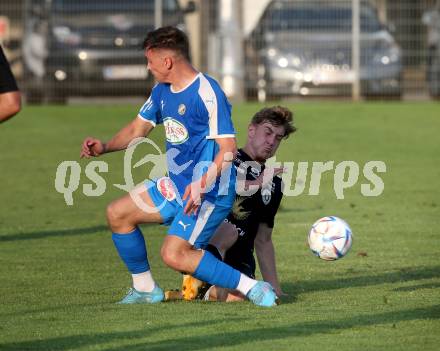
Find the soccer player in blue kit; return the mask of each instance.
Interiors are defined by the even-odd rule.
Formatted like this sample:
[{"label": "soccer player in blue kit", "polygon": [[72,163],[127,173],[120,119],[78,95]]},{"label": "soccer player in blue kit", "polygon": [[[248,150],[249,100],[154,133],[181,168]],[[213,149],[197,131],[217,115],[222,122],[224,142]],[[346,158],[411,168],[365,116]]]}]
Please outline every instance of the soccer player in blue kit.
[{"label": "soccer player in blue kit", "polygon": [[[161,250],[161,256],[165,264],[177,271],[187,273],[201,280],[221,287],[238,290],[256,305],[270,307],[275,305],[276,294],[270,284],[252,279],[229,266],[204,249],[217,228],[228,214],[235,198],[235,175],[231,165],[236,153],[235,133],[231,119],[231,107],[217,82],[210,77],[195,70],[189,61],[189,48],[188,39],[182,31],[173,27],[163,27],[148,33],[143,46],[148,68],[158,82],[153,89],[149,98],[141,108],[137,117],[106,143],[91,137],[85,139],[82,145],[81,157],[99,156],[105,153],[125,149],[134,139],[147,136],[157,124],[163,124],[165,129],[169,177],[146,181],[128,194],[112,202],[107,209],[107,217],[116,249],[132,276],[133,286],[120,303],[126,304],[141,303],[156,303],[164,300],[164,293],[154,280],[150,270],[144,238],[138,225],[142,223],[162,223],[170,226]],[[140,197],[150,210],[141,209],[134,200],[133,193]]]}]

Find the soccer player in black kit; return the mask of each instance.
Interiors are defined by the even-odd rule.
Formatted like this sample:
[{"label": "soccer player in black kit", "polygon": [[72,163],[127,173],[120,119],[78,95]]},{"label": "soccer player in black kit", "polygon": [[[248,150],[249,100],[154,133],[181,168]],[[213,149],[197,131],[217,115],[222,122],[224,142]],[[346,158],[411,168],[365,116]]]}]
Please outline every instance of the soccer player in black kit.
[{"label": "soccer player in black kit", "polygon": [[[255,251],[263,279],[273,286],[278,297],[284,295],[281,289],[277,275],[274,249],[272,241],[272,233],[275,216],[279,207],[282,196],[282,180],[278,175],[282,173],[283,168],[265,168],[265,162],[276,153],[281,141],[296,131],[293,122],[292,112],[283,107],[276,106],[269,108],[265,108],[256,113],[248,127],[248,138],[245,146],[239,150],[234,163],[237,170],[237,183],[245,179],[244,183],[237,184],[237,194],[232,210],[211,240],[208,250],[236,269],[252,278],[255,278],[256,263],[253,255]],[[221,301],[238,301],[246,298],[237,291],[228,290],[213,286],[205,293],[201,282],[186,274],[183,281],[182,290],[183,298],[189,300],[202,297],[201,290],[205,299]],[[247,193],[239,190],[247,190]]]}]

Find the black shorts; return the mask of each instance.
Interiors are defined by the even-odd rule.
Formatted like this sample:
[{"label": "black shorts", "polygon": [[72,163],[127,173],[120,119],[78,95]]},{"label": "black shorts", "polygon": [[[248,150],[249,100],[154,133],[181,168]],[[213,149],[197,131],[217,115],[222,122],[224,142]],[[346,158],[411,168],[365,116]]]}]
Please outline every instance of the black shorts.
[{"label": "black shorts", "polygon": [[1,47],[0,45],[0,94],[1,94],[14,91],[18,91],[18,88],[14,77],[12,73],[8,62],[5,56]]}]

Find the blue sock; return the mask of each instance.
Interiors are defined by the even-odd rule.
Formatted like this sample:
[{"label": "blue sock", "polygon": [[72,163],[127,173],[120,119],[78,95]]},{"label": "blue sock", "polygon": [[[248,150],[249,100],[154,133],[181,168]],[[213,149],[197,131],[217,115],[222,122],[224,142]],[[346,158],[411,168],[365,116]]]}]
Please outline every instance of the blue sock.
[{"label": "blue sock", "polygon": [[240,278],[240,272],[219,260],[213,255],[209,252],[205,251],[203,256],[198,266],[193,274],[194,277],[198,279],[209,283],[215,285],[222,287],[231,289],[235,289],[238,285]]},{"label": "blue sock", "polygon": [[112,238],[115,246],[118,252],[120,257],[127,267],[129,271],[133,274],[142,273],[150,270],[150,268],[147,257],[147,253],[144,238],[139,228],[136,228],[134,231],[128,234],[123,234],[113,233]]}]

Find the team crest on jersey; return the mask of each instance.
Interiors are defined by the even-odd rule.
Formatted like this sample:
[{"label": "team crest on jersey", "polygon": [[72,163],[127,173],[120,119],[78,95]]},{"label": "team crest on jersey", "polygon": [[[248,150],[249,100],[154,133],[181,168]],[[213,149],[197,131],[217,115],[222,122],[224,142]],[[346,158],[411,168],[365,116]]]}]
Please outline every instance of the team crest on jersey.
[{"label": "team crest on jersey", "polygon": [[181,144],[185,142],[188,138],[189,134],[185,126],[181,123],[175,119],[170,117],[166,117],[163,121],[164,128],[165,130],[166,138],[169,143],[176,144]]},{"label": "team crest on jersey", "polygon": [[178,107],[178,112],[180,115],[184,115],[186,111],[186,106],[184,104],[180,104]]},{"label": "team crest on jersey", "polygon": [[250,173],[256,178],[260,175],[261,171],[253,167],[250,168]]},{"label": "team crest on jersey", "polygon": [[261,192],[262,200],[265,205],[268,205],[271,199],[271,189],[267,188],[263,188]]},{"label": "team crest on jersey", "polygon": [[160,192],[163,197],[169,201],[174,201],[172,200],[176,199],[176,195],[173,184],[170,178],[166,177],[161,177],[163,178],[158,179],[156,183],[158,191]]}]

